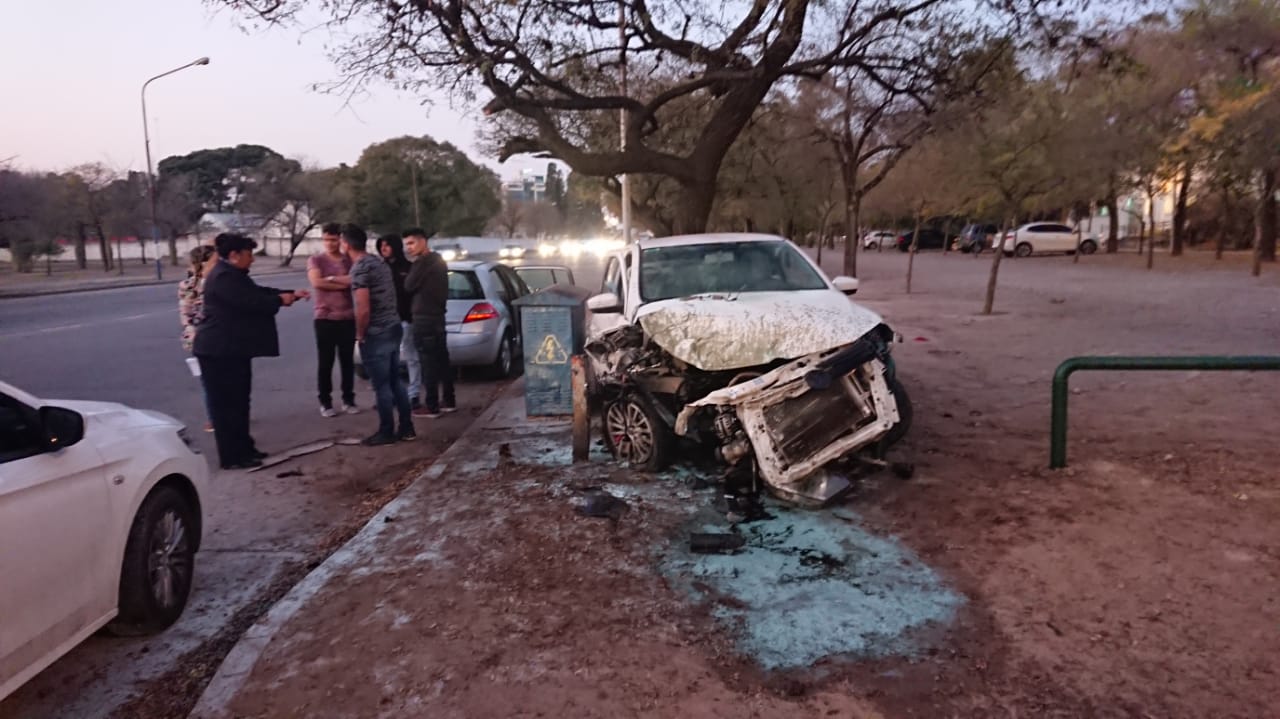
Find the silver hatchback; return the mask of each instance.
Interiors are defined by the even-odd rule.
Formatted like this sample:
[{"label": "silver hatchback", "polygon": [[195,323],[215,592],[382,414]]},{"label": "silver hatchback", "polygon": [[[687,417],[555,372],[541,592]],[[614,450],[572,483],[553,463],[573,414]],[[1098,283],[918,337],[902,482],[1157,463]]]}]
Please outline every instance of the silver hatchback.
[{"label": "silver hatchback", "polygon": [[[446,331],[451,365],[458,367],[484,367],[496,378],[510,377],[519,366],[517,360],[522,357],[521,335],[517,313],[513,304],[515,300],[532,292],[518,271],[500,262],[459,260],[448,262],[448,298],[446,310]],[[362,377],[367,377],[356,346],[356,371]],[[568,273],[568,269],[556,267],[555,271]],[[546,270],[546,265],[531,269]]]}]

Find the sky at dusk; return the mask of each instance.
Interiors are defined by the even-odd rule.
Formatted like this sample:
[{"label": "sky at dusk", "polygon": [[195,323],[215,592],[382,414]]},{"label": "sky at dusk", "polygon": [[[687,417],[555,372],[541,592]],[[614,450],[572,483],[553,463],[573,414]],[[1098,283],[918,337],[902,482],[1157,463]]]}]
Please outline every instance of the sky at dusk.
[{"label": "sky at dusk", "polygon": [[0,10],[7,32],[0,49],[0,90],[8,105],[0,115],[0,158],[26,170],[64,170],[84,162],[102,162],[117,170],[146,169],[139,92],[146,79],[206,55],[212,59],[208,66],[190,68],[153,82],[147,90],[153,161],[199,149],[247,143],[265,145],[289,157],[326,166],[355,162],[364,146],[397,136],[426,134],[453,143],[506,178],[527,167],[545,168],[546,160],[515,158],[501,165],[475,149],[475,130],[480,114],[478,108],[451,108],[444,96],[432,106],[383,85],[344,108],[345,98],[313,91],[311,85],[332,80],[337,76],[326,49],[331,40],[326,28],[290,27],[243,32],[236,16],[228,10],[214,10],[198,0],[65,0],[61,2],[0,1]]}]

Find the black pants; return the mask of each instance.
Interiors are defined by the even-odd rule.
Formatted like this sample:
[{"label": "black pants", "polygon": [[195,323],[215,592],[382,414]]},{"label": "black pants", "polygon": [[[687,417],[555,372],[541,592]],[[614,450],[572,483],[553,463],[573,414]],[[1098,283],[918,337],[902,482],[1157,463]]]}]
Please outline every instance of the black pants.
[{"label": "black pants", "polygon": [[203,381],[208,396],[210,416],[215,432],[215,437],[220,463],[223,467],[249,461],[257,450],[249,429],[252,376],[251,359],[246,357],[226,357],[198,356]]},{"label": "black pants", "polygon": [[423,386],[425,390],[425,408],[429,411],[438,412],[441,407],[440,393],[443,389],[443,406],[451,408],[456,407],[454,381],[454,373],[449,360],[445,323],[442,317],[439,321],[414,321],[413,326],[413,335],[422,368]]},{"label": "black pants", "polygon": [[318,367],[318,397],[322,407],[332,408],[332,375],[335,353],[340,364],[342,397],[345,404],[354,406],[354,369],[353,354],[355,342],[355,320],[324,320],[316,319],[314,323],[319,362]]}]

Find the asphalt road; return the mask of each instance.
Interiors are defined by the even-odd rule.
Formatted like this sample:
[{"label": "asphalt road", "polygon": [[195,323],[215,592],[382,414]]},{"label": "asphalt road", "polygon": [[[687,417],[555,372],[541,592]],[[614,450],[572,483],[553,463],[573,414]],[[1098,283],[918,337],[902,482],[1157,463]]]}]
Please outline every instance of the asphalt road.
[{"label": "asphalt road", "polygon": [[[380,451],[346,447],[342,453],[317,455],[307,480],[279,480],[274,474],[214,473],[211,483],[210,533],[198,558],[196,585],[190,605],[180,622],[156,638],[124,639],[96,635],[0,704],[0,718],[17,719],[70,716],[86,719],[106,717],[192,653],[225,635],[239,611],[258,602],[272,584],[307,560],[341,522],[361,508],[361,503],[426,457],[442,450],[489,401],[500,384],[472,378],[458,386],[459,402],[464,411],[418,428],[423,445],[400,445]],[[212,436],[199,431],[206,420],[197,380],[189,373],[181,345],[175,284],[0,300],[0,379],[44,399],[81,399],[111,401],[164,412],[186,423],[206,456],[217,462]],[[299,303],[278,314],[281,357],[254,360],[253,431],[261,449],[274,452],[320,440],[371,434],[377,422],[371,413],[333,419],[321,419],[315,391],[315,356],[311,303]],[[590,255],[570,261],[547,260],[545,264],[570,264],[580,286],[599,288],[602,264]],[[259,276],[261,284],[284,289],[306,287],[304,272]],[[357,382],[357,404],[368,409],[373,401],[366,382]]]}]

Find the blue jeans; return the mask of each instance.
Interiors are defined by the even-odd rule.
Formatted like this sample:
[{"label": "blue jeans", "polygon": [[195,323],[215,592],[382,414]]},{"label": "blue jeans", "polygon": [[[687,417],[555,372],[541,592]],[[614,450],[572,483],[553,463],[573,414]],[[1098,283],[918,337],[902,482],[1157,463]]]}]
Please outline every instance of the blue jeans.
[{"label": "blue jeans", "polygon": [[404,387],[399,380],[399,347],[404,333],[399,324],[377,334],[369,334],[361,344],[361,356],[375,393],[379,425],[378,434],[385,436],[395,436],[394,412],[399,411],[400,433],[413,431],[410,403]]},{"label": "blue jeans", "polygon": [[402,322],[403,336],[400,347],[400,355],[403,359],[407,367],[409,385],[407,390],[411,403],[418,400],[420,396],[422,383],[422,367],[414,341],[411,322]]}]

